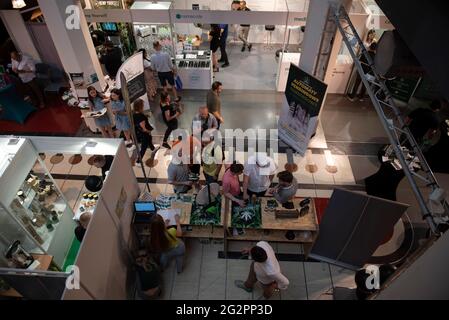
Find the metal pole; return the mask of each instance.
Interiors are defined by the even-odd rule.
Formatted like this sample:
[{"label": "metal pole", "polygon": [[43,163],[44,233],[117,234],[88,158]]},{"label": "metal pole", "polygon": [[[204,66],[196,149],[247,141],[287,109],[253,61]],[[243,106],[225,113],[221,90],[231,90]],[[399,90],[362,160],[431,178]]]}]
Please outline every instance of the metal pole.
[{"label": "metal pole", "polygon": [[145,179],[146,188],[149,193],[151,192],[148,181],[148,178],[146,174],[144,165],[143,160],[140,154],[140,149],[138,145],[137,138],[135,130],[135,126],[133,116],[130,99],[129,96],[129,92],[127,86],[127,81],[125,76],[122,71],[120,74],[120,79],[121,89],[126,109],[131,125],[131,131],[135,146],[136,146],[137,156],[140,161],[140,165]]}]

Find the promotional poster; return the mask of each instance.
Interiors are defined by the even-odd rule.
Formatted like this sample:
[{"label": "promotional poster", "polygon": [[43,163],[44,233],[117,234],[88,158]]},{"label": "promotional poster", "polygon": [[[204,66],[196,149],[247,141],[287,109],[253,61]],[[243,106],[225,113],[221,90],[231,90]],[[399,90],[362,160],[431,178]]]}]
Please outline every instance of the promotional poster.
[{"label": "promotional poster", "polygon": [[318,117],[328,85],[324,83],[298,68],[296,65],[291,64],[282,107],[278,125],[280,139],[300,154],[304,156],[310,140],[316,129],[318,121]]}]

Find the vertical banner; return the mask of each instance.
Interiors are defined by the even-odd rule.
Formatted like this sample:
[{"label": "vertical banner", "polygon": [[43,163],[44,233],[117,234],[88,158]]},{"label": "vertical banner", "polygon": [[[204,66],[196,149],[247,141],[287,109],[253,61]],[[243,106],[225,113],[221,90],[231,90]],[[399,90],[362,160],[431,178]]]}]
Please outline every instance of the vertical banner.
[{"label": "vertical banner", "polygon": [[[119,69],[117,75],[124,74],[126,81],[126,85],[129,93],[130,103],[132,103],[137,99],[143,96],[146,96],[146,89],[144,71],[143,60],[143,56],[142,52],[138,52],[126,60]],[[117,77],[116,82],[116,87],[120,89],[122,85],[120,77]]]},{"label": "vertical banner", "polygon": [[315,132],[318,122],[318,117],[328,85],[317,79],[300,69],[295,65],[291,63],[286,87],[284,99],[278,124],[279,138],[297,152],[304,156],[308,146],[310,138]]}]

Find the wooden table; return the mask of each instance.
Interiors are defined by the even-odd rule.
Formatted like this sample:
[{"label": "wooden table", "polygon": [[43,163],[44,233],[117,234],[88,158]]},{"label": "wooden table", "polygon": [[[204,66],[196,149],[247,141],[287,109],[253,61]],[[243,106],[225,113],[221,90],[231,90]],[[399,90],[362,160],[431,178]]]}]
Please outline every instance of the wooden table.
[{"label": "wooden table", "polygon": [[[41,263],[34,270],[46,271],[50,268],[53,258],[54,257],[50,255],[36,254],[31,254],[35,260],[39,261]],[[4,291],[0,291],[0,296],[7,297],[18,298],[22,298],[22,295],[13,288],[8,289],[10,290]],[[25,269],[23,270],[27,270],[29,269]]]},{"label": "wooden table", "polygon": [[[274,198],[266,197],[261,197],[261,213],[262,223],[260,228],[252,228],[244,229],[244,234],[240,235],[227,234],[227,240],[256,241],[262,241],[260,240],[275,242],[299,243],[303,244],[305,255],[308,255],[318,235],[318,230],[319,230],[315,204],[313,198],[309,205],[310,209],[308,213],[305,216],[296,218],[275,218],[275,211],[269,212],[265,211],[265,208],[269,200],[274,200]],[[295,208],[300,209],[299,203],[305,198],[295,198],[293,201]],[[287,231],[292,231],[296,237],[292,240],[290,240],[285,237]],[[228,216],[229,226],[231,219],[231,213],[229,210]],[[278,208],[283,207],[279,204]]]}]

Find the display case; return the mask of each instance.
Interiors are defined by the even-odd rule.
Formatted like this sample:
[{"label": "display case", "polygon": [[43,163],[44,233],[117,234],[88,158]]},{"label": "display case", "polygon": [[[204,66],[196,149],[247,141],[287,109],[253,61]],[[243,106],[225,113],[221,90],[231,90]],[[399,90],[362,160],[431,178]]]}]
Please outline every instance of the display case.
[{"label": "display case", "polygon": [[208,50],[196,50],[186,51],[184,50],[176,56],[177,71],[183,83],[183,88],[188,89],[198,89],[207,90],[211,88],[213,77],[213,71],[211,57],[211,52]]},{"label": "display case", "polygon": [[[73,239],[75,224],[72,211],[58,186],[53,179],[30,141],[25,139],[5,138],[0,138],[3,145],[12,147],[8,151],[2,150],[2,160],[0,173],[0,184],[9,188],[3,188],[0,197],[1,208],[0,217],[1,223],[0,225],[3,245],[19,240],[29,253],[44,253],[54,257],[54,261],[58,266],[62,266]],[[10,231],[15,229],[17,232]]]}]

